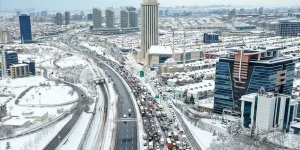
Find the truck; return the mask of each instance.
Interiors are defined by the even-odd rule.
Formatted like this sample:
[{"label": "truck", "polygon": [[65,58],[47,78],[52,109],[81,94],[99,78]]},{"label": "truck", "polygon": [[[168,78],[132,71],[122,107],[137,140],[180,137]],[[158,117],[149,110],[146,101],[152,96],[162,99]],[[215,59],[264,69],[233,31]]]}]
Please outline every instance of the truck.
[{"label": "truck", "polygon": [[149,142],[148,147],[149,150],[154,150],[153,142],[151,142],[153,141]]}]

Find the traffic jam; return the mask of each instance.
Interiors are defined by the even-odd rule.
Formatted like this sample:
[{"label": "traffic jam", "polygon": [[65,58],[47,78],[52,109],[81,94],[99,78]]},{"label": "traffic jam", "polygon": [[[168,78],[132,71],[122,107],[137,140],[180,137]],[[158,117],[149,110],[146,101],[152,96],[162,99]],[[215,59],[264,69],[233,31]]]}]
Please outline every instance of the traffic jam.
[{"label": "traffic jam", "polygon": [[[172,108],[172,103],[169,101],[166,107],[159,103],[151,94],[145,86],[143,86],[139,79],[132,75],[124,66],[124,64],[120,64],[105,57],[97,54],[97,58],[104,61],[120,74],[125,81],[126,81],[135,97],[136,100],[139,107],[140,112],[142,116],[145,134],[143,134],[143,144],[145,150],[166,150],[164,149],[173,150],[188,150],[192,149],[187,138],[182,128],[178,123],[174,110]],[[131,114],[131,110],[128,109],[129,115]],[[124,113],[124,118],[128,117]]]}]

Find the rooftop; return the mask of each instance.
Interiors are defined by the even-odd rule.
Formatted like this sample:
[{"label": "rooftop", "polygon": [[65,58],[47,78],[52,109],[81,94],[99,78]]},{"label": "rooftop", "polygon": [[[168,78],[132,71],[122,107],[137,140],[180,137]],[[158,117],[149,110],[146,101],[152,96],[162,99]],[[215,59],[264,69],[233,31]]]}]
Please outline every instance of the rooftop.
[{"label": "rooftop", "polygon": [[11,119],[6,121],[2,124],[4,125],[9,126],[21,126],[30,121],[29,119]]},{"label": "rooftop", "polygon": [[169,46],[162,46],[154,45],[150,47],[149,54],[161,54],[172,55],[172,48]]}]

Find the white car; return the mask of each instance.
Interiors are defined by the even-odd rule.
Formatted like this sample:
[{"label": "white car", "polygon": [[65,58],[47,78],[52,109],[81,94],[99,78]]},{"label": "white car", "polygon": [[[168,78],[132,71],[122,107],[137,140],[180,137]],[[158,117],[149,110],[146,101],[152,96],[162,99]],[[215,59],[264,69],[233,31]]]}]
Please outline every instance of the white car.
[{"label": "white car", "polygon": [[127,115],[125,113],[123,117],[126,118],[127,118]]}]

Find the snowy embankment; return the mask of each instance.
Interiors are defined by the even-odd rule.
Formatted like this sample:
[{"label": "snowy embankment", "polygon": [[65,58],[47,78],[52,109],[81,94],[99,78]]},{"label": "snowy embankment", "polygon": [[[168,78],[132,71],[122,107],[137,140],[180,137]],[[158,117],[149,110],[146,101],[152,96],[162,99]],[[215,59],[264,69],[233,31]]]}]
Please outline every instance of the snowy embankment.
[{"label": "snowy embankment", "polygon": [[104,139],[103,145],[103,149],[107,149],[107,150],[111,149],[115,149],[114,144],[116,142],[111,142],[117,140],[115,139],[116,133],[116,124],[114,120],[117,118],[117,101],[118,97],[116,92],[115,91],[112,83],[108,84],[107,85],[110,97],[109,95],[110,98],[108,102],[108,114],[106,124],[107,122],[106,128],[105,141]]},{"label": "snowy embankment", "polygon": [[182,114],[173,104],[173,109],[181,116],[184,122],[192,134],[192,135],[200,146],[202,150],[205,150],[209,148],[211,143],[212,143],[214,138],[215,138],[212,133],[200,129],[196,126],[192,124],[192,123],[188,121],[184,114]]},{"label": "snowy embankment", "polygon": [[34,133],[28,135],[13,139],[0,141],[0,149],[2,150],[6,149],[6,143],[9,142],[12,150],[28,150],[26,149],[35,150],[39,150],[47,145],[51,139],[55,138],[55,137],[59,132],[67,123],[71,118],[71,116],[69,116],[64,119],[60,121],[55,124],[45,128],[44,129]]},{"label": "snowy embankment", "polygon": [[83,137],[84,139],[84,134],[86,133],[87,127],[90,122],[90,118],[92,117],[92,113],[87,113],[83,112],[76,123],[66,137],[61,141],[60,145],[58,145],[56,149],[63,150],[75,150],[80,148],[80,144]]}]

